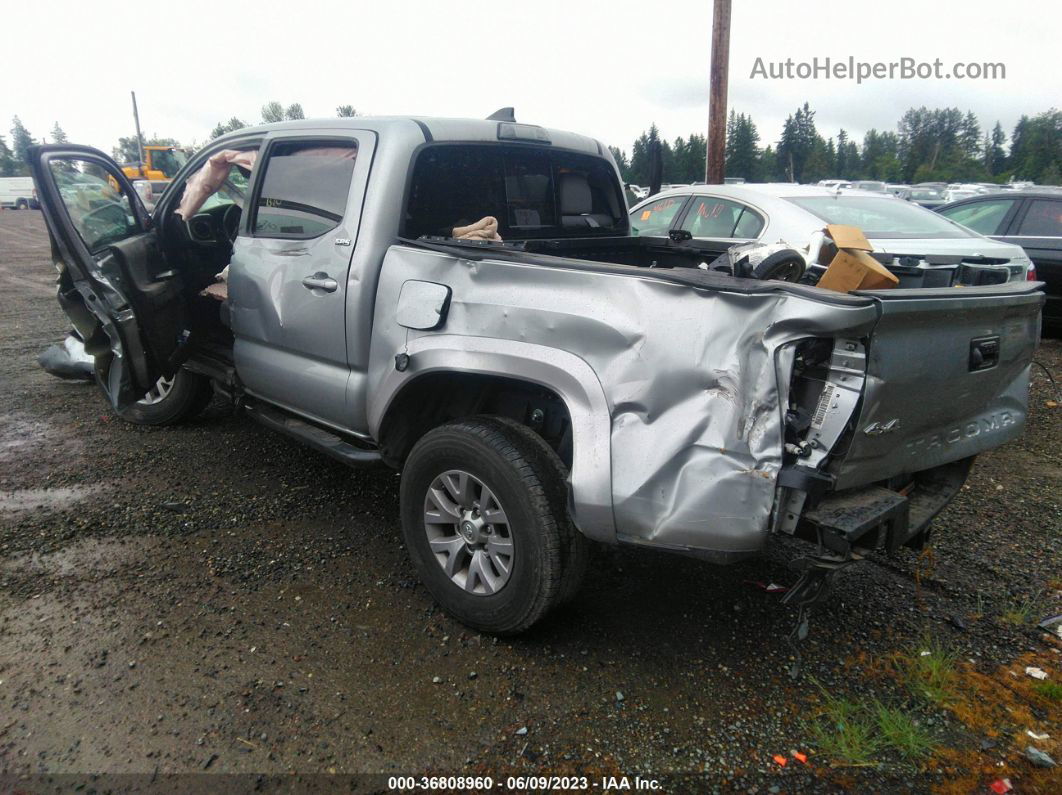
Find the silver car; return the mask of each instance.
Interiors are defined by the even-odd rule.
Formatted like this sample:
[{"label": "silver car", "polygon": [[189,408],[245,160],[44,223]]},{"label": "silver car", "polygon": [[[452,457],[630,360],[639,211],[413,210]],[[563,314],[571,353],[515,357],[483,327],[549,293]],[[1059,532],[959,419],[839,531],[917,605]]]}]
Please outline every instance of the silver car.
[{"label": "silver car", "polygon": [[[1027,279],[1032,263],[1019,246],[992,240],[921,207],[886,195],[850,190],[837,191],[822,187],[783,184],[699,185],[660,193],[634,206],[630,212],[632,231],[636,235],[665,237],[674,232],[686,232],[701,245],[708,244],[721,253],[734,244],[758,240],[771,243],[782,241],[797,249],[806,248],[813,236],[827,224],[845,224],[861,228],[877,255],[899,278],[901,287],[946,286],[962,283],[980,284]],[[812,279],[826,263],[810,262]]]}]

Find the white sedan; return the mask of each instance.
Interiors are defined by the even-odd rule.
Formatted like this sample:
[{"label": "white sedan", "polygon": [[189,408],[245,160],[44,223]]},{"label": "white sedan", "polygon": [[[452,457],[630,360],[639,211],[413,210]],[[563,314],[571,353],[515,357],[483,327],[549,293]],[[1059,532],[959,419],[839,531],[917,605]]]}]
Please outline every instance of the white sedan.
[{"label": "white sedan", "polygon": [[[732,245],[757,240],[769,243],[782,242],[805,252],[818,231],[829,223],[859,227],[873,247],[873,254],[900,278],[900,286],[922,287],[990,283],[1031,278],[1031,262],[1020,246],[992,240],[931,211],[892,196],[852,190],[832,190],[820,187],[785,184],[745,184],[741,185],[696,185],[664,191],[638,203],[630,211],[631,230],[633,235],[695,239],[699,245],[721,253]],[[815,251],[809,254],[813,271],[825,264],[814,262]]]}]

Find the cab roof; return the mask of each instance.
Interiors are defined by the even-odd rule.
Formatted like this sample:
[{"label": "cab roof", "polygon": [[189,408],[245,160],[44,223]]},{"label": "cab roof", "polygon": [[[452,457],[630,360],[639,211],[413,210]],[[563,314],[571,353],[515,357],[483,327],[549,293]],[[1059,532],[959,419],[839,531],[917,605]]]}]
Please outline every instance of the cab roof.
[{"label": "cab roof", "polygon": [[[551,146],[609,157],[607,148],[595,139],[570,132],[523,123],[483,119],[444,118],[420,116],[357,116],[304,119],[264,124],[243,128],[216,139],[221,141],[281,130],[312,130],[319,131],[368,130],[376,133],[382,138],[407,136],[413,133],[420,137],[422,142],[512,142],[508,139],[499,139],[499,124],[514,124],[518,127],[533,127],[544,132]],[[537,143],[522,140],[518,143]]]}]

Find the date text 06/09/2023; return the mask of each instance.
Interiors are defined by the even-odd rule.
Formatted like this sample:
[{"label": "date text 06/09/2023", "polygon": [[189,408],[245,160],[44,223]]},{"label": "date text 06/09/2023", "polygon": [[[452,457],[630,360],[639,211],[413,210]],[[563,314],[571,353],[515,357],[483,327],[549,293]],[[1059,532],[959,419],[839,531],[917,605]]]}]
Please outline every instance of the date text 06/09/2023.
[{"label": "date text 06/09/2023", "polygon": [[388,778],[388,789],[393,791],[416,790],[428,791],[459,790],[484,791],[502,787],[509,791],[542,791],[597,790],[604,792],[635,791],[659,791],[661,785],[656,779],[624,776],[603,776],[595,779],[585,776],[520,775],[496,780],[489,776],[392,776]]}]

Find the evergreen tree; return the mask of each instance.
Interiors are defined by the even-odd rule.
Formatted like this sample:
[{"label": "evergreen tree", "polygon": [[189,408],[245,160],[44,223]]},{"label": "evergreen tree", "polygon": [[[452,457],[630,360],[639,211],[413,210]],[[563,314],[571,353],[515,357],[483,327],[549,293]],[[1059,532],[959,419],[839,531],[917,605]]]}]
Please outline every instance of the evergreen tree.
[{"label": "evergreen tree", "polygon": [[838,178],[847,178],[849,169],[848,156],[848,133],[842,128],[838,132],[837,140],[836,155],[834,163],[834,175]]},{"label": "evergreen tree", "polygon": [[725,169],[726,176],[743,178],[749,182],[760,178],[760,153],[758,147],[759,135],[755,125],[750,116],[739,114],[732,110],[728,121]]},{"label": "evergreen tree", "polygon": [[301,104],[296,102],[288,106],[284,113],[285,118],[289,120],[293,120],[306,119]]},{"label": "evergreen tree", "polygon": [[1044,177],[1053,178],[1052,165],[1057,169],[1062,159],[1062,111],[1053,109],[1031,118],[1022,117],[1012,137],[1010,168],[1019,178],[1036,180],[1042,182]]},{"label": "evergreen tree", "polygon": [[1062,185],[1062,172],[1057,161],[1048,165],[1041,173],[1038,180],[1039,184],[1054,186]]},{"label": "evergreen tree", "polygon": [[12,152],[5,141],[3,136],[0,136],[0,177],[8,177],[16,175],[17,169],[17,165]]},{"label": "evergreen tree", "polygon": [[[805,181],[804,176],[805,164],[814,151],[816,144],[822,140],[816,129],[814,119],[815,112],[810,109],[809,105],[806,101],[794,114],[787,117],[777,149],[778,167],[788,181],[801,182]],[[816,168],[820,169],[820,163],[816,159]]]},{"label": "evergreen tree", "polygon": [[1006,141],[1006,137],[1002,127],[999,121],[997,121],[992,131],[990,138],[990,144],[989,157],[986,167],[989,173],[993,175],[999,175],[1006,169],[1006,152],[1004,148]]},{"label": "evergreen tree", "polygon": [[336,113],[337,117],[356,117],[358,114],[353,105],[347,104],[337,106]]},{"label": "evergreen tree", "polygon": [[33,146],[36,142],[18,116],[13,116],[11,132],[12,138],[12,152],[16,165],[17,175],[29,175],[27,155],[29,147]]},{"label": "evergreen tree", "polygon": [[58,122],[55,122],[51,131],[51,142],[53,143],[64,144],[69,142],[68,137],[64,130],[61,127]]},{"label": "evergreen tree", "polygon": [[966,158],[973,159],[977,159],[980,152],[980,148],[982,136],[979,123],[972,111],[968,111],[962,122],[960,130],[960,146],[963,154]]},{"label": "evergreen tree", "polygon": [[626,153],[618,147],[610,146],[608,148],[613,157],[621,176],[621,179],[626,183],[631,182],[630,175],[630,165]]}]

